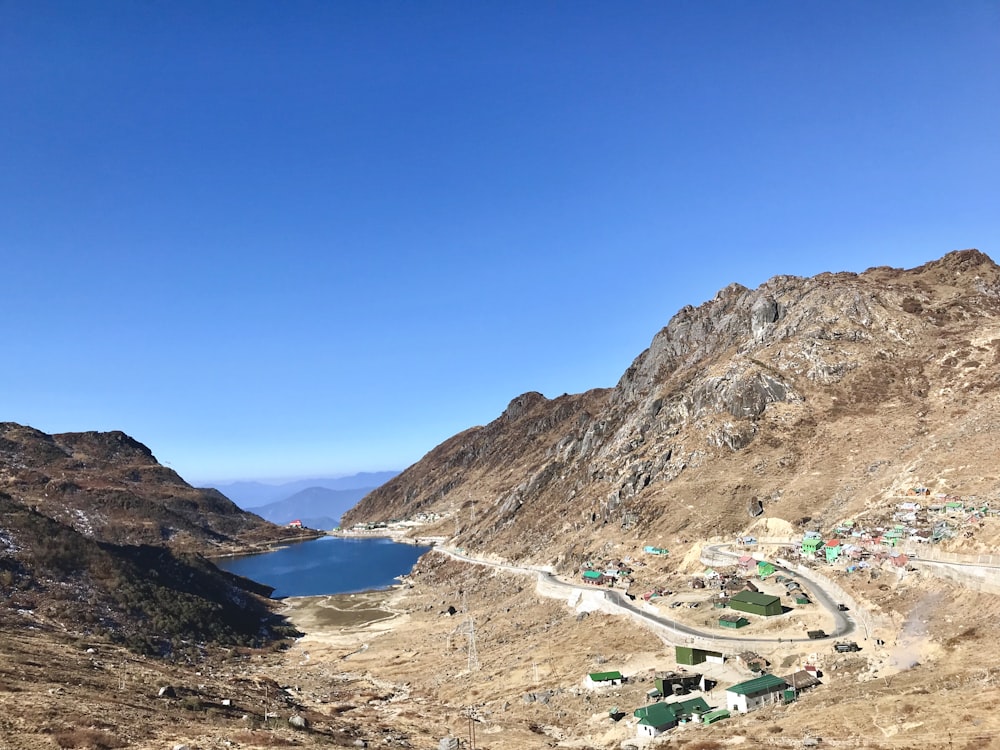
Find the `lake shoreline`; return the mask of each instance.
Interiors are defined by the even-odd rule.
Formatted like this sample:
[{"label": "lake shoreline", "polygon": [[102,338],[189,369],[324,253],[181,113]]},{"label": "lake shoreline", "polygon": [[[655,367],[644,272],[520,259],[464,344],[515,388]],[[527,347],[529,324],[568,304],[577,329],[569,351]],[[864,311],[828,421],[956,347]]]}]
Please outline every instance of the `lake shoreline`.
[{"label": "lake shoreline", "polygon": [[389,539],[396,542],[416,546],[434,547],[444,543],[448,538],[440,536],[428,536],[424,537],[407,535],[413,529],[390,529],[386,528],[367,531],[333,530],[326,533],[330,536],[348,539],[367,539],[380,538]]},{"label": "lake shoreline", "polygon": [[270,550],[265,554],[242,555],[216,561],[216,565],[229,573],[249,579],[272,589],[271,598],[279,601],[295,597],[351,595],[390,589],[409,573],[423,554],[433,548],[429,545],[404,544],[395,539],[385,537],[326,534],[302,544],[287,545]]},{"label": "lake shoreline", "polygon": [[301,641],[323,643],[330,646],[351,647],[359,644],[362,636],[373,636],[394,630],[401,623],[397,622],[407,613],[398,606],[405,597],[406,586],[398,583],[388,588],[361,592],[324,595],[288,597],[282,601],[281,615],[290,621],[303,635]]}]

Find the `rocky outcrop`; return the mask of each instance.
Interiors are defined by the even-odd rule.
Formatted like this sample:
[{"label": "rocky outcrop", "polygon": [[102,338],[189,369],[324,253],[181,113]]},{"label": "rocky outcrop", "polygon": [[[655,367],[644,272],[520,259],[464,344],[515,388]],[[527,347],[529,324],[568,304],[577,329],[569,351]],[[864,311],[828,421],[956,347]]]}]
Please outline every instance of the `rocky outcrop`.
[{"label": "rocky outcrop", "polygon": [[119,431],[71,433],[49,435],[32,428],[12,423],[0,423],[0,488],[15,499],[93,539],[120,544],[167,544],[177,549],[216,553],[263,541],[299,537],[303,532],[278,527],[242,510],[216,490],[193,488],[172,470],[159,464],[148,447]]},{"label": "rocky outcrop", "polygon": [[[517,397],[494,423],[457,435],[361,502],[343,522],[406,517],[418,508],[448,514],[462,539],[529,557],[567,546],[566,536],[590,538],[603,526],[669,531],[694,525],[725,531],[745,525],[750,497],[783,498],[764,509],[792,517],[825,512],[831,495],[857,497],[888,468],[912,459],[922,433],[936,424],[959,437],[965,419],[987,419],[999,382],[988,366],[1000,359],[1000,270],[986,255],[973,250],[955,252],[915,269],[872,268],[863,273],[826,273],[810,278],[778,275],[754,290],[733,283],[703,305],[681,309],[630,366],[613,389],[549,400],[534,392]],[[971,393],[990,398],[973,404],[966,401]],[[850,493],[829,491],[836,486],[851,487]],[[883,467],[868,473],[861,466]]]}]

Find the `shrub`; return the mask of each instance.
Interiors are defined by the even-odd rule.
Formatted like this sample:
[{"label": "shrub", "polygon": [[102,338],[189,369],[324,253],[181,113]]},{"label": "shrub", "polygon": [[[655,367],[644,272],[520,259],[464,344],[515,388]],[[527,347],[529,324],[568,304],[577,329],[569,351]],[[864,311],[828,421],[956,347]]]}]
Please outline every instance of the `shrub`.
[{"label": "shrub", "polygon": [[125,747],[126,743],[108,732],[94,729],[86,729],[78,728],[57,733],[54,738],[58,746],[66,750],[112,750]]}]

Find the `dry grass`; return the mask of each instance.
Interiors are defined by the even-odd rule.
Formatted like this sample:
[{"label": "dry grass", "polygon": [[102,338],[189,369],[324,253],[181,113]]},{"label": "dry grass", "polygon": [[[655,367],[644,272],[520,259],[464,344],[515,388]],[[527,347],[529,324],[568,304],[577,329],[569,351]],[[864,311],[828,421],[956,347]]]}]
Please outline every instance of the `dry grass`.
[{"label": "dry grass", "polygon": [[88,728],[77,728],[56,733],[54,738],[58,746],[64,750],[112,750],[119,748],[126,747],[127,743],[121,740],[114,735],[106,731]]}]

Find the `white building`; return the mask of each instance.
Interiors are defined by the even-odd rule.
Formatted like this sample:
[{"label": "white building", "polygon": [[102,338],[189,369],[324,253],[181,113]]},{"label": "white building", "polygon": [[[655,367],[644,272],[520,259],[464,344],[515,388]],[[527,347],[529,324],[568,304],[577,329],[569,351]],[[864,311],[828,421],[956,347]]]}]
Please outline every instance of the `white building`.
[{"label": "white building", "polygon": [[779,703],[784,700],[784,694],[788,686],[784,680],[771,674],[765,674],[754,679],[726,688],[726,701],[728,710],[735,710],[745,713],[770,704]]}]

